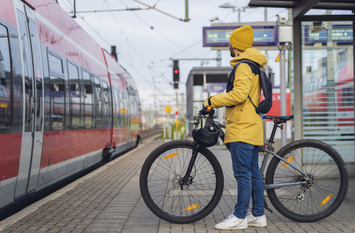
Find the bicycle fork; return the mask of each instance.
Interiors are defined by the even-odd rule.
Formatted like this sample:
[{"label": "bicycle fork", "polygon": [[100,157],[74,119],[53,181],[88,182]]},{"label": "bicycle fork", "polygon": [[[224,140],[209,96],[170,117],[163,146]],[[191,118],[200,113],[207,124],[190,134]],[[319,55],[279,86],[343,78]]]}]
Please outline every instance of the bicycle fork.
[{"label": "bicycle fork", "polygon": [[192,184],[193,181],[192,180],[193,176],[192,178],[191,175],[192,169],[195,163],[197,157],[199,145],[196,143],[194,143],[194,147],[191,159],[188,166],[186,173],[182,179],[179,182],[182,191],[184,185],[188,185]]}]

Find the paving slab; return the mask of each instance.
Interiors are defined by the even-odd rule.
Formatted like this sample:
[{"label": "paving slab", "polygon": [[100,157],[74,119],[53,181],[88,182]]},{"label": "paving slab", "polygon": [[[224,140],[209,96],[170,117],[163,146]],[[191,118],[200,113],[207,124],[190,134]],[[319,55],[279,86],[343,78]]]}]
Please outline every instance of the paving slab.
[{"label": "paving slab", "polygon": [[205,218],[192,224],[171,224],[156,217],[146,206],[140,194],[139,185],[139,175],[142,164],[151,151],[164,142],[158,139],[152,138],[146,140],[135,149],[74,182],[66,187],[27,208],[19,213],[0,222],[0,232],[14,232],[18,233],[23,232],[29,233],[36,232],[85,232],[89,233],[94,232],[151,233],[173,233],[177,232],[194,233],[234,232],[261,233],[268,232],[273,233],[280,232],[285,233],[312,232],[316,233],[337,232],[355,232],[355,178],[350,179],[348,194],[340,208],[333,214],[324,220],[313,223],[298,223],[285,218],[272,207],[269,201],[269,205],[273,213],[266,211],[268,226],[264,228],[250,227],[244,230],[226,231],[219,231],[214,229],[214,225],[224,219],[233,211],[236,199],[236,183],[232,172],[230,154],[223,146],[216,146],[212,148],[218,159],[224,171],[225,183],[224,195],[215,210]]}]

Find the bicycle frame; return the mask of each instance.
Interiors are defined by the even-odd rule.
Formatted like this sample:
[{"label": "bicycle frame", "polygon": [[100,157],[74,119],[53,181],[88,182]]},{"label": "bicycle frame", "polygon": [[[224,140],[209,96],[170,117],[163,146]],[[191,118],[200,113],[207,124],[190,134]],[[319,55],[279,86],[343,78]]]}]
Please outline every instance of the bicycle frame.
[{"label": "bicycle frame", "polygon": [[[275,120],[273,128],[269,141],[264,145],[265,150],[264,152],[264,156],[260,170],[262,176],[264,179],[264,175],[269,155],[270,154],[276,157],[297,171],[303,175],[307,179],[304,181],[298,181],[285,183],[271,184],[265,184],[264,187],[266,189],[275,189],[283,187],[303,184],[307,184],[311,178],[305,173],[290,163],[290,162],[273,152],[273,149],[268,149],[268,145],[274,144],[274,139],[277,129],[278,128],[282,128],[281,123]],[[183,184],[187,185],[187,182],[190,176],[192,168],[196,159],[198,147],[197,143],[195,148],[186,173],[183,179],[182,178],[181,189]],[[210,112],[207,117],[199,113],[199,118],[206,118],[204,119],[210,118],[215,127],[220,131],[220,138],[223,142],[225,134],[222,129],[227,127],[220,123],[213,120],[213,113],[215,112]],[[229,151],[231,150],[229,144],[225,144]]]},{"label": "bicycle frame", "polygon": [[[195,129],[204,128],[200,131],[192,130],[194,141],[178,140],[165,143],[152,151],[143,164],[139,182],[142,196],[144,201],[152,212],[162,219],[172,223],[182,224],[195,222],[205,217],[213,211],[220,201],[225,189],[223,170],[215,154],[204,146],[216,143],[216,136],[224,140],[226,126],[213,120],[213,110],[208,113],[203,110],[199,114]],[[299,222],[314,222],[325,218],[332,214],[341,204],[346,196],[348,184],[348,178],[346,166],[339,153],[329,145],[318,140],[304,139],[294,141],[281,148],[278,152],[274,152],[273,145],[277,129],[282,128],[284,124],[294,116],[265,116],[262,118],[272,120],[274,124],[271,135],[264,145],[258,148],[264,157],[260,160],[260,170],[267,196],[276,210],[289,219]],[[264,209],[272,213],[273,209],[269,208],[266,200],[264,200]],[[225,146],[230,150],[232,143]],[[214,133],[209,135],[207,131],[211,131]]]}]

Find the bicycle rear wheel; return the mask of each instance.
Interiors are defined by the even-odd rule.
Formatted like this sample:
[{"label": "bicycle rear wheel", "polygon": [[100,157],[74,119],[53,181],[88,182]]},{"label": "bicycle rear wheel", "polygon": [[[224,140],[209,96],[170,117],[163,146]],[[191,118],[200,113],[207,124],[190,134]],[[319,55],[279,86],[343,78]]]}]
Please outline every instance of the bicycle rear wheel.
[{"label": "bicycle rear wheel", "polygon": [[153,213],[162,219],[172,223],[191,223],[199,220],[211,213],[218,203],[222,195],[224,183],[223,173],[220,164],[212,152],[205,148],[200,147],[189,179],[188,185],[182,185],[179,183],[185,174],[193,153],[194,146],[194,142],[183,140],[167,142],[155,149],[148,157],[143,165],[140,176],[140,188],[142,196],[146,204]]},{"label": "bicycle rear wheel", "polygon": [[[295,221],[302,222],[314,222],[325,218],[332,214],[342,203],[346,195],[348,184],[348,179],[347,170],[344,161],[336,150],[327,144],[316,140],[300,140],[291,143],[280,149],[277,154],[302,171],[307,174],[310,179],[306,184],[301,184],[271,189],[267,189],[268,196],[274,207],[284,216]],[[306,181],[305,176],[277,157],[273,157],[269,165],[266,176],[266,184],[275,184]]]}]

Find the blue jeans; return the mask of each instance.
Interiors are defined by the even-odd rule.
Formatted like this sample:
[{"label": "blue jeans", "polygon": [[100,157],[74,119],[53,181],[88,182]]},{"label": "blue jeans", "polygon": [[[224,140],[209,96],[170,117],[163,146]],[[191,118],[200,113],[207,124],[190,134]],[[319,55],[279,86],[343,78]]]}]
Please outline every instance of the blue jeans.
[{"label": "blue jeans", "polygon": [[235,211],[232,213],[239,218],[245,218],[249,205],[250,201],[250,197],[252,197],[252,213],[255,217],[264,215],[264,187],[262,177],[259,169],[258,162],[258,146],[253,145],[241,142],[235,142],[230,144],[234,175],[238,183],[238,192],[237,203],[235,206]]}]

